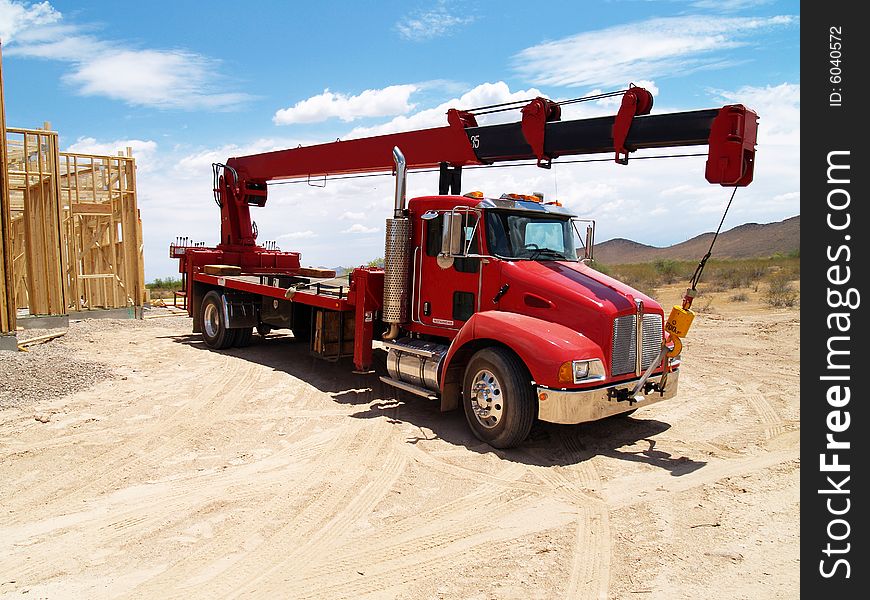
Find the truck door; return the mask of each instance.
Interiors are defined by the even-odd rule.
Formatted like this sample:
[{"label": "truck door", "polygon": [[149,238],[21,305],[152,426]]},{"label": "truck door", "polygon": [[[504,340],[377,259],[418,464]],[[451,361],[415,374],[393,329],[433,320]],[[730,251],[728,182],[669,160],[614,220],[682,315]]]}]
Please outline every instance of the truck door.
[{"label": "truck door", "polygon": [[[478,310],[481,279],[481,259],[473,257],[455,257],[451,266],[444,268],[438,263],[438,256],[442,248],[442,235],[445,213],[449,215],[451,211],[439,211],[437,217],[422,221],[423,238],[414,268],[414,288],[413,319],[423,324],[457,331]],[[463,213],[463,223],[461,239],[463,248],[468,247],[468,254],[480,254],[480,227],[475,227],[479,216],[474,212]]]}]

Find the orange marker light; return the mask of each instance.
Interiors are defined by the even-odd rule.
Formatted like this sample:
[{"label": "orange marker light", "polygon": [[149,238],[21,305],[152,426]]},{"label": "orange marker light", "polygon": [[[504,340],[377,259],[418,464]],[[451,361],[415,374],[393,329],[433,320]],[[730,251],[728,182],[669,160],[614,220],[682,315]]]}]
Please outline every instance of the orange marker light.
[{"label": "orange marker light", "polygon": [[558,373],[558,381],[561,383],[566,383],[570,384],[574,382],[573,373],[573,367],[572,362],[568,361],[563,363],[560,367]]}]

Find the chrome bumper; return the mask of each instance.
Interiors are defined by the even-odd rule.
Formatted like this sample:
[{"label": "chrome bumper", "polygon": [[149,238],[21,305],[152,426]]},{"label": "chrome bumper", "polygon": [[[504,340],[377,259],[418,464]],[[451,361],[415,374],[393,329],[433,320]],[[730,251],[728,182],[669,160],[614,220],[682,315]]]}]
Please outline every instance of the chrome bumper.
[{"label": "chrome bumper", "polygon": [[[651,391],[646,394],[639,394],[632,400],[618,400],[620,390],[624,394],[630,391],[635,384],[635,381],[627,381],[611,386],[586,390],[558,390],[541,387],[537,387],[538,407],[538,418],[543,421],[564,424],[575,424],[593,421],[653,404],[660,401],[672,398],[677,392],[679,373],[678,369],[668,374],[665,392]],[[661,379],[661,374],[649,378],[648,383],[652,382],[658,385]]]}]

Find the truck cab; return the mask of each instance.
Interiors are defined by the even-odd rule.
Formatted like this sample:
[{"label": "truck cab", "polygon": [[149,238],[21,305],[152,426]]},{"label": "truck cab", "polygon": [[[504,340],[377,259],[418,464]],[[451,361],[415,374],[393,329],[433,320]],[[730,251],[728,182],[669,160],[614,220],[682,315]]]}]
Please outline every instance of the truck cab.
[{"label": "truck cab", "polygon": [[[595,222],[578,218],[556,202],[546,202],[534,195],[506,194],[494,199],[473,192],[464,196],[431,196],[411,199],[407,211],[411,230],[408,316],[399,336],[385,341],[389,376],[381,379],[416,394],[440,396],[444,411],[463,405],[470,426],[477,436],[495,446],[512,446],[525,437],[534,418],[559,423],[577,423],[605,418],[674,396],[679,376],[679,357],[665,357],[662,307],[655,300],[591,268]],[[636,391],[635,387],[649,368],[650,372]]]}]

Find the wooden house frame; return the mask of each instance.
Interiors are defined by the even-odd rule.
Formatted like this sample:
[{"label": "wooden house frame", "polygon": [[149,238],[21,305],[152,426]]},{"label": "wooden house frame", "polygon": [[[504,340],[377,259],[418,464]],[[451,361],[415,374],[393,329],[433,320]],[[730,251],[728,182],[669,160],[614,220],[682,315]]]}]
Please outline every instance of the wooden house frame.
[{"label": "wooden house frame", "polygon": [[42,129],[6,128],[3,92],[2,61],[0,57],[0,337],[0,347],[15,346],[5,343],[8,337],[15,339],[18,311],[25,309],[32,315],[66,315],[70,312],[96,309],[141,308],[145,299],[142,229],[136,194],[136,165],[130,148],[116,156],[106,156],[59,152],[57,133],[46,123]]},{"label": "wooden house frame", "polygon": [[6,149],[8,158],[7,179],[9,194],[11,251],[13,276],[12,291],[15,306],[20,309],[26,307],[31,315],[63,315],[73,311],[101,309],[141,308],[145,295],[142,232],[136,194],[136,165],[130,149],[116,156],[58,152],[58,134],[46,123],[44,129],[7,128]]}]

